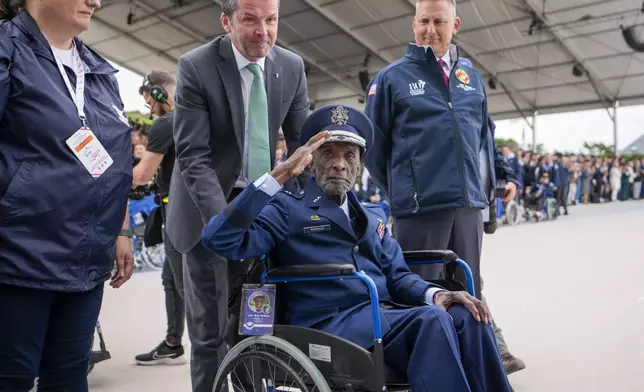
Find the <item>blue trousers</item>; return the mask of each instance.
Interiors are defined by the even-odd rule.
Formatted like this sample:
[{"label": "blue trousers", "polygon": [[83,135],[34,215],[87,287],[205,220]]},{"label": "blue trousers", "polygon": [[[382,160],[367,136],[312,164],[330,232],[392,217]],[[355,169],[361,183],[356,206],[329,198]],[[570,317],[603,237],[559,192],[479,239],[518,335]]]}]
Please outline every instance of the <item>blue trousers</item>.
[{"label": "blue trousers", "polygon": [[497,349],[492,328],[475,320],[467,309],[461,305],[453,305],[447,312],[435,306],[426,306],[407,309],[393,309],[383,310],[385,316],[392,328],[383,338],[385,361],[397,370],[407,374],[413,392],[508,392],[512,391],[500,358]]},{"label": "blue trousers", "polygon": [[39,377],[38,392],[88,392],[87,373],[93,336],[101,306],[103,294],[103,284],[88,292],[66,293],[31,289],[7,285],[0,285],[0,313],[2,317],[0,324],[0,392],[27,392],[32,389],[35,378]]}]

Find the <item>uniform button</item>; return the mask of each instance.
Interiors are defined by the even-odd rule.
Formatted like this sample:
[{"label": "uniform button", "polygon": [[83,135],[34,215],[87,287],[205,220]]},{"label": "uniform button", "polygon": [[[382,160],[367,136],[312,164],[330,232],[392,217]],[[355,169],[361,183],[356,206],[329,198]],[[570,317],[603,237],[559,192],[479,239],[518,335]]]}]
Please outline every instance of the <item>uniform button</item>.
[{"label": "uniform button", "polygon": [[357,244],[353,249],[354,252],[358,252],[359,251],[359,247]]}]

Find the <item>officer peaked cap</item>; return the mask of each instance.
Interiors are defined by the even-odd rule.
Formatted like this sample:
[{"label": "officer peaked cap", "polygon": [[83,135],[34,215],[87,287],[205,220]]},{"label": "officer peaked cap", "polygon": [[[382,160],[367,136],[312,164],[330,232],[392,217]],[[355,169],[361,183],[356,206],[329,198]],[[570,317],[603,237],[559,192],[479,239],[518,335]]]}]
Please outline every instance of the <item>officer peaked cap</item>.
[{"label": "officer peaked cap", "polygon": [[301,130],[301,145],[306,144],[312,137],[320,132],[327,131],[331,132],[331,136],[326,142],[339,142],[352,143],[362,147],[363,155],[368,152],[371,147],[373,139],[374,131],[373,125],[367,116],[361,111],[349,106],[339,105],[329,105],[320,108],[311,113],[304,123]]}]

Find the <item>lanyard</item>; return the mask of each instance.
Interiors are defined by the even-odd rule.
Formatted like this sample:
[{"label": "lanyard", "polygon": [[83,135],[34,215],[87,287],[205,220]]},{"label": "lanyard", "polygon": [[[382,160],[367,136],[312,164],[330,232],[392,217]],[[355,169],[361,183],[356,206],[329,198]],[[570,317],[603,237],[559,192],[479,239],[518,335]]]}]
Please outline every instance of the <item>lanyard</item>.
[{"label": "lanyard", "polygon": [[64,81],[70,95],[77,109],[78,117],[82,121],[83,127],[86,127],[86,117],[84,111],[84,96],[85,74],[83,65],[75,45],[74,43],[72,50],[72,60],[73,70],[76,76],[76,87],[74,91],[68,76],[62,63],[56,54],[54,52],[54,56],[60,73]]}]

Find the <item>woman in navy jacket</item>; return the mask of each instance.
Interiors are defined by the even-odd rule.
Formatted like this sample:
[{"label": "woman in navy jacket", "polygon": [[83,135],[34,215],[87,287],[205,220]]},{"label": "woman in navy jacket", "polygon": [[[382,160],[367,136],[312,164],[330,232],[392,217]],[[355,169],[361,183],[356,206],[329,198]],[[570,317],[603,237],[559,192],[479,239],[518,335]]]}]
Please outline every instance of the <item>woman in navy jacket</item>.
[{"label": "woman in navy jacket", "polygon": [[111,285],[118,288],[130,278],[133,264],[127,208],[127,197],[132,179],[130,126],[124,114],[113,67],[75,37],[88,28],[92,14],[100,5],[99,0],[0,0],[0,169],[0,360],[0,390],[29,391],[35,378],[39,377],[39,390],[75,392],[88,390],[86,375],[92,339],[102,300],[104,282],[112,277]]}]

